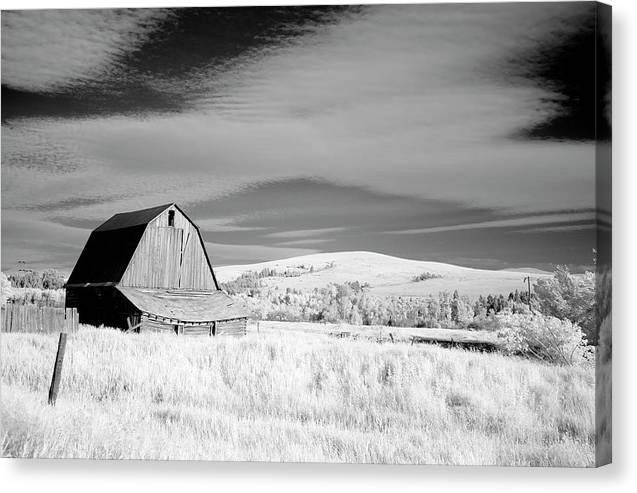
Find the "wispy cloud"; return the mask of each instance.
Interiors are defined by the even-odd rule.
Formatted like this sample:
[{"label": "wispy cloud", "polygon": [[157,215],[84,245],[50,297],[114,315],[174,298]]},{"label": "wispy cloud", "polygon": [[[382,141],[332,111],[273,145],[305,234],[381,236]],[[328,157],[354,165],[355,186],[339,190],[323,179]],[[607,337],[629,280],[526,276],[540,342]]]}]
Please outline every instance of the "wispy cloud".
[{"label": "wispy cloud", "polygon": [[586,224],[565,224],[553,226],[546,226],[542,227],[528,228],[520,230],[521,233],[532,234],[538,233],[557,232],[561,232],[566,233],[574,231],[594,230],[598,226],[593,222]]},{"label": "wispy cloud", "polygon": [[[577,213],[541,215],[536,215],[506,219],[502,219],[472,223],[458,224],[443,226],[400,230],[386,231],[387,234],[405,235],[406,234],[423,234],[436,233],[448,231],[459,231],[479,229],[506,228],[514,227],[531,226],[546,224],[568,223],[580,221],[589,221],[592,223],[595,219],[595,214],[592,212],[579,212]],[[544,228],[543,231],[550,231],[556,229],[550,229]]]},{"label": "wispy cloud", "polygon": [[303,239],[284,241],[276,243],[276,247],[300,247],[319,248],[323,246],[323,244],[329,243],[331,240],[328,238],[306,238]]},{"label": "wispy cloud", "polygon": [[271,233],[267,236],[274,238],[304,238],[311,237],[344,231],[347,228],[341,227],[332,227],[328,228],[306,229],[302,229],[287,231],[280,231],[273,233]]}]

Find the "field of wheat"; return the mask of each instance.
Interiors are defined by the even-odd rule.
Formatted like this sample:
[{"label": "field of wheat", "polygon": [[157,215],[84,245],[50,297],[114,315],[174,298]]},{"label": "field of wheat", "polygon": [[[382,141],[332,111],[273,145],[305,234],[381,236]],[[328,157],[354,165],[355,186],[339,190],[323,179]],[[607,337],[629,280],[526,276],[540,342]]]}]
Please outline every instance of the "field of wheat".
[{"label": "field of wheat", "polygon": [[592,466],[594,462],[594,368],[563,368],[500,355],[426,346],[344,340],[323,335],[286,333],[251,334],[241,339],[188,338],[170,335],[140,335],[85,328],[69,337],[57,406],[47,406],[47,395],[58,337],[45,334],[1,334],[1,359],[0,446],[4,457],[39,457],[309,461],[397,463]]}]

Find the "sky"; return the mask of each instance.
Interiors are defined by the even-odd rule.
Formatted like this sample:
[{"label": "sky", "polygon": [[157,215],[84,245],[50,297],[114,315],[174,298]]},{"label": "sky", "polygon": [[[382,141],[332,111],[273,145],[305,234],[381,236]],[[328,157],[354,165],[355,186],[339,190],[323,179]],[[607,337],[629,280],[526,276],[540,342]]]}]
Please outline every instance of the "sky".
[{"label": "sky", "polygon": [[[2,270],[52,267],[70,272],[92,230],[115,213],[175,202],[199,225],[213,265],[249,263],[320,252],[356,250],[491,269],[591,264],[600,207],[596,200],[595,144],[610,139],[609,74],[604,70],[605,42],[595,31],[595,7],[592,3],[515,4],[375,5],[362,6],[2,11]],[[595,45],[599,70],[595,79]]]}]

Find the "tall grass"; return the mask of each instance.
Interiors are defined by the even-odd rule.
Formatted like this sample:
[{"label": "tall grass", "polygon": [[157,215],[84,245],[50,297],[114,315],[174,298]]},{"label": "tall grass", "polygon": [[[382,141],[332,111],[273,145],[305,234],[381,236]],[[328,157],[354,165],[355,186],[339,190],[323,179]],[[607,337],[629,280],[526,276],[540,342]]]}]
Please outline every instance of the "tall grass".
[{"label": "tall grass", "polygon": [[590,466],[594,465],[594,377],[592,368],[563,368],[499,355],[438,348],[333,339],[319,335],[286,333],[252,334],[240,339],[189,338],[170,335],[130,335],[108,330],[89,329],[70,336],[57,406],[47,406],[46,397],[56,346],[56,336],[33,334],[3,334],[1,340],[1,447],[3,456],[34,457],[132,458],[408,463]]}]

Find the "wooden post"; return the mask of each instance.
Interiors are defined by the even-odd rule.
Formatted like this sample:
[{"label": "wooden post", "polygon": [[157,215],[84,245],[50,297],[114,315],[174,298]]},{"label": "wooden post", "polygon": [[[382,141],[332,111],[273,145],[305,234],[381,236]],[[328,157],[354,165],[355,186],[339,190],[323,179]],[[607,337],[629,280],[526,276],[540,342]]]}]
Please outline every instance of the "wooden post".
[{"label": "wooden post", "polygon": [[48,403],[54,406],[56,401],[61,377],[61,373],[65,350],[67,335],[65,332],[61,332],[60,334],[57,352],[48,399]]}]

